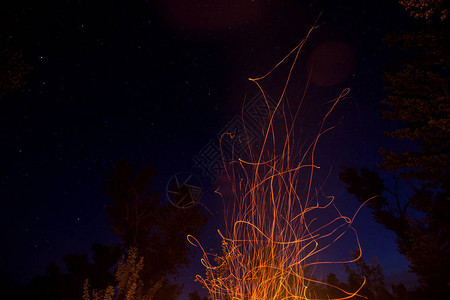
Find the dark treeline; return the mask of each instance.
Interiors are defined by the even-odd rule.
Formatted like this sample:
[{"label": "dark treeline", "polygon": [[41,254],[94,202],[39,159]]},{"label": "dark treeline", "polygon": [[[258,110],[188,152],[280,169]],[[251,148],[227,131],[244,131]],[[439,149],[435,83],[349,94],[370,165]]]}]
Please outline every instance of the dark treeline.
[{"label": "dark treeline", "polygon": [[[395,233],[399,252],[407,258],[410,264],[410,270],[419,277],[420,287],[409,294],[407,299],[450,299],[450,291],[450,211],[450,98],[449,94],[450,78],[450,33],[449,29],[450,9],[448,1],[420,1],[412,0],[400,2],[416,21],[414,31],[392,33],[386,37],[386,42],[400,53],[401,58],[386,68],[384,78],[387,98],[381,102],[384,106],[381,110],[384,117],[397,123],[401,127],[387,134],[393,138],[405,141],[401,150],[379,149],[384,161],[379,166],[379,172],[364,167],[360,170],[350,167],[341,172],[340,177],[347,185],[349,193],[354,195],[361,204],[372,196],[379,196],[367,204],[375,220],[389,230]],[[393,185],[382,181],[380,172],[391,174]],[[400,186],[409,186],[413,193],[411,197],[406,196]]]},{"label": "dark treeline", "polygon": [[[34,277],[25,287],[15,287],[12,281],[2,280],[5,290],[10,291],[12,295],[16,295],[16,299],[82,299],[84,282],[88,280],[90,288],[94,290],[104,290],[109,286],[116,287],[120,283],[119,266],[126,258],[128,250],[132,248],[137,250],[136,257],[142,260],[143,267],[136,272],[142,285],[141,289],[144,296],[152,292],[152,299],[168,300],[177,298],[181,293],[183,286],[173,280],[189,264],[192,253],[192,248],[185,237],[189,234],[199,237],[207,219],[201,207],[195,205],[188,208],[180,209],[165,202],[161,203],[159,194],[152,189],[155,174],[155,170],[151,167],[143,167],[137,170],[127,161],[123,160],[116,163],[108,174],[106,181],[106,194],[112,199],[106,210],[112,231],[121,239],[119,244],[110,246],[97,244],[92,245],[93,260],[89,259],[88,253],[78,254],[69,254],[63,257],[67,272],[60,271],[54,262],[46,267],[46,275]],[[137,269],[137,261],[128,266],[132,272]],[[195,292],[192,297],[196,298]]]}]

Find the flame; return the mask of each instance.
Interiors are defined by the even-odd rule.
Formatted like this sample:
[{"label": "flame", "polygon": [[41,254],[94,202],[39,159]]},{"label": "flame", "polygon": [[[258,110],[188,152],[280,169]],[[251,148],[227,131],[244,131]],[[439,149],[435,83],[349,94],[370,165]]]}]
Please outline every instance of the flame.
[{"label": "flame", "polygon": [[[340,290],[343,296],[336,299],[347,299],[357,296],[364,283],[358,290],[349,292],[316,279],[312,275],[315,267],[320,264],[343,263],[344,262],[320,261],[319,254],[331,246],[347,232],[354,233],[360,256],[349,263],[359,259],[362,253],[357,233],[352,226],[353,219],[342,215],[334,204],[334,197],[324,195],[321,188],[313,188],[313,180],[315,171],[320,168],[315,161],[316,147],[321,136],[333,128],[325,126],[326,121],[338,103],[349,93],[349,89],[344,89],[338,97],[332,101],[331,107],[323,118],[316,136],[307,146],[298,144],[294,138],[294,124],[306,94],[303,95],[295,113],[290,112],[285,99],[286,91],[301,50],[315,26],[299,44],[264,76],[248,79],[257,85],[266,102],[270,121],[265,129],[260,146],[247,144],[247,158],[239,157],[224,165],[231,184],[232,199],[224,199],[226,224],[224,232],[217,230],[222,240],[222,254],[208,253],[194,236],[187,236],[192,245],[199,246],[203,252],[202,264],[206,267],[206,276],[197,275],[197,279],[208,291],[211,299],[316,299],[314,287],[320,286]],[[291,56],[294,56],[285,84],[275,108],[271,110],[260,82],[268,76]],[[282,126],[275,126],[274,118],[277,113],[283,116]],[[326,210],[332,210],[335,216],[326,220]],[[235,138],[228,133],[221,137]],[[309,84],[309,79],[305,88],[305,93]],[[280,135],[278,128],[283,128]],[[220,189],[215,192],[221,195]]]}]

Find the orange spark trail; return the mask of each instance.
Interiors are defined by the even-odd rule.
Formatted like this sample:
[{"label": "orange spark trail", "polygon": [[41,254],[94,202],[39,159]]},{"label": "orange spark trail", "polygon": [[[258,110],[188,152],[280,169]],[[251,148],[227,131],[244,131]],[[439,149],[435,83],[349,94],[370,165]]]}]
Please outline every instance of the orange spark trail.
[{"label": "orange spark trail", "polygon": [[[207,253],[193,236],[187,237],[192,244],[200,247],[203,252],[202,264],[206,267],[206,276],[197,275],[197,279],[208,291],[211,299],[317,299],[315,288],[324,287],[339,290],[343,296],[336,299],[347,299],[357,296],[364,283],[357,291],[345,291],[314,278],[312,272],[317,265],[343,262],[320,261],[319,254],[330,247],[347,232],[354,233],[356,242],[360,250],[359,238],[352,226],[353,219],[342,215],[334,204],[334,197],[323,195],[321,188],[313,188],[314,171],[320,168],[315,162],[315,153],[319,139],[334,127],[326,128],[326,121],[340,100],[344,99],[350,90],[344,89],[339,96],[332,101],[332,105],[323,118],[315,137],[304,150],[294,139],[294,124],[305,96],[309,81],[306,84],[305,91],[294,114],[287,113],[286,92],[301,50],[314,28],[309,30],[306,36],[292,51],[263,76],[249,80],[256,84],[266,101],[269,124],[264,130],[261,145],[245,145],[248,150],[245,157],[235,157],[231,163],[223,163],[232,187],[233,199],[224,199],[226,228],[224,232],[218,231],[222,241],[222,254]],[[261,81],[266,78],[292,55],[295,55],[283,88],[274,110],[270,109]],[[275,116],[277,112],[283,115],[282,127],[285,134],[275,133]],[[324,211],[333,210],[335,216],[326,221],[330,214]],[[226,133],[238,143],[246,143]]]}]

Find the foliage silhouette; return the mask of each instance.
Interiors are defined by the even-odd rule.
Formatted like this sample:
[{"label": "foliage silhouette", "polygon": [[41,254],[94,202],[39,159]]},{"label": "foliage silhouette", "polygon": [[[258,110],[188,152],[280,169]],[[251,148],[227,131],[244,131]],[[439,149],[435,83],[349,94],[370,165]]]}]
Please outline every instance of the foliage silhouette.
[{"label": "foliage silhouette", "polygon": [[[123,160],[116,163],[107,175],[106,182],[106,193],[111,199],[111,204],[106,207],[112,231],[120,237],[121,243],[111,246],[96,244],[92,246],[92,262],[87,254],[69,254],[63,258],[67,271],[62,273],[54,263],[47,266],[47,275],[34,277],[22,293],[18,297],[22,299],[51,299],[80,300],[83,296],[87,299],[139,299],[151,295],[151,299],[175,299],[181,292],[182,286],[173,283],[169,280],[176,277],[182,268],[187,266],[190,262],[191,251],[186,238],[188,234],[201,235],[201,229],[206,223],[206,217],[198,206],[193,206],[186,209],[175,208],[168,204],[162,204],[158,193],[153,192],[156,171],[151,167],[144,167],[136,172],[134,166]],[[131,283],[125,279],[129,275],[137,279]],[[121,286],[128,283],[136,285],[134,291],[129,285]],[[129,293],[132,289],[135,294],[123,294],[121,290]],[[126,249],[135,249],[128,253],[125,258]],[[15,289],[10,284],[7,289]]]},{"label": "foliage silhouette", "polygon": [[[394,180],[393,188],[388,187],[376,172],[363,168],[359,172],[353,168],[348,168],[341,172],[340,177],[347,185],[347,191],[355,196],[360,203],[373,196],[379,196],[368,204],[376,221],[396,233],[398,249],[409,261],[411,271],[417,274],[422,286],[415,294],[418,298],[448,299],[450,295],[450,276],[448,272],[450,265],[450,198],[449,194],[450,190],[450,98],[448,91],[450,84],[450,53],[448,9],[444,6],[431,7],[440,1],[420,1],[428,5],[421,7],[422,11],[414,12],[412,7],[419,1],[402,1],[415,18],[423,18],[427,21],[418,22],[418,32],[390,34],[386,39],[390,46],[402,49],[404,56],[385,71],[387,99],[381,102],[386,106],[381,111],[384,117],[395,122],[401,127],[385,134],[395,138],[412,142],[403,144],[403,150],[399,152],[380,148],[384,161],[379,167],[392,173]],[[405,190],[398,187],[408,184],[414,193],[412,197],[406,197]],[[440,18],[432,17],[439,12]],[[399,295],[405,293],[398,288]]]},{"label": "foliage silhouette", "polygon": [[54,263],[47,266],[47,274],[43,276],[39,276],[33,277],[31,281],[20,295],[19,298],[24,299],[53,299],[80,300],[81,296],[83,281],[89,277],[93,287],[97,289],[113,284],[115,280],[111,271],[116,264],[121,252],[120,247],[116,246],[109,247],[104,245],[96,244],[92,246],[93,262],[90,261],[87,254],[71,254],[64,256],[64,260],[67,272],[63,273],[59,269]]},{"label": "foliage silhouette", "polygon": [[[311,283],[309,288],[311,296],[307,299],[359,299],[382,300],[406,300],[408,295],[403,285],[396,285],[397,290],[405,291],[407,296],[403,298],[399,298],[396,293],[392,294],[385,288],[383,271],[376,258],[370,258],[368,262],[361,258],[355,261],[354,268],[347,264],[345,266],[345,272],[347,275],[347,282],[340,282],[335,273],[329,273],[326,279],[326,284],[317,284]],[[364,282],[364,286],[357,294],[353,296],[343,291],[355,291],[359,289]],[[351,255],[352,259],[356,259],[359,255],[358,250],[354,252],[351,250]]]},{"label": "foliage silhouette", "polygon": [[115,164],[107,176],[106,187],[106,193],[112,200],[110,205],[106,207],[107,213],[113,232],[118,235],[124,248],[136,247],[138,255],[143,257],[145,263],[142,271],[143,289],[145,294],[157,282],[164,278],[163,285],[154,296],[154,299],[174,299],[181,291],[181,287],[169,282],[170,277],[179,275],[180,270],[190,264],[190,257],[192,253],[186,238],[188,234],[200,236],[202,227],[206,224],[207,218],[199,206],[193,206],[186,209],[180,209],[168,204],[161,204],[159,194],[153,191],[152,186],[154,182],[155,170],[151,167],[144,167],[138,170],[126,161],[122,160]]},{"label": "foliage silhouette", "polygon": [[205,300],[209,299],[207,297],[201,298],[197,291],[196,291],[189,293],[189,300]]},{"label": "foliage silhouette", "polygon": [[156,282],[154,286],[145,293],[143,291],[144,284],[141,278],[141,274],[144,264],[142,257],[138,257],[136,248],[130,248],[120,261],[115,274],[117,285],[113,286],[109,285],[105,289],[99,290],[94,289],[90,292],[89,281],[88,279],[85,280],[83,290],[83,300],[151,300],[156,292],[160,289],[163,282],[163,280]]}]

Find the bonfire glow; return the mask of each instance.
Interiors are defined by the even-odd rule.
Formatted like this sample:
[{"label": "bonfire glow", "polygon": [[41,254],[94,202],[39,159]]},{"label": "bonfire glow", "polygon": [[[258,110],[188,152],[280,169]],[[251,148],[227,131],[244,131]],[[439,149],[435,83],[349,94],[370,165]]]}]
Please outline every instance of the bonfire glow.
[{"label": "bonfire glow", "polygon": [[[300,111],[305,95],[301,97],[299,105],[294,112],[290,111],[285,95],[293,70],[303,46],[314,28],[312,28],[302,42],[298,45],[270,71],[262,77],[249,80],[255,83],[266,98],[261,81],[267,77],[289,57],[293,58],[282,93],[278,98],[276,109],[271,111],[268,104],[269,125],[264,129],[260,145],[246,144],[247,150],[246,157],[236,157],[229,163],[225,163],[226,174],[231,183],[232,197],[223,197],[225,208],[225,232],[217,231],[222,239],[222,253],[209,253],[202,248],[203,256],[202,262],[206,269],[206,276],[197,275],[197,279],[208,291],[211,299],[318,299],[313,288],[319,286],[340,290],[344,296],[338,299],[347,299],[355,296],[362,287],[355,291],[346,291],[313,278],[313,271],[320,264],[342,263],[344,262],[321,261],[319,256],[325,249],[329,248],[346,233],[353,233],[357,244],[360,249],[358,237],[352,226],[353,219],[342,215],[334,204],[334,197],[324,195],[322,189],[313,187],[313,179],[318,166],[315,161],[315,155],[317,144],[321,136],[333,127],[326,127],[327,119],[339,101],[350,92],[347,88],[332,102],[331,107],[323,118],[314,139],[301,145],[294,137],[294,123]],[[274,115],[281,113],[282,117],[281,125],[275,122]],[[194,237],[188,236],[189,241],[196,246],[202,247]],[[245,138],[240,140],[228,134],[227,138],[234,138],[237,143],[245,143]],[[309,86],[306,82],[305,92]],[[333,213],[331,219],[329,211]],[[218,188],[217,193],[222,194]]]}]

